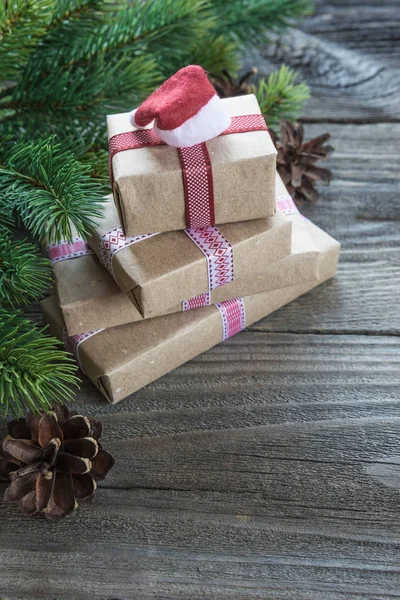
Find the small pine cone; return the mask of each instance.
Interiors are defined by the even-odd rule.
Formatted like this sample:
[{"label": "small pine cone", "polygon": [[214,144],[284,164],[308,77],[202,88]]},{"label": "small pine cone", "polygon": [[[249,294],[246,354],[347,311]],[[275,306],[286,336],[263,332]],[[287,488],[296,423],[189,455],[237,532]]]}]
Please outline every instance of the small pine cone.
[{"label": "small pine cone", "polygon": [[98,480],[103,480],[115,462],[111,454],[101,447],[102,422],[76,414],[70,413],[66,406],[56,406],[53,411],[47,414],[30,415],[25,419],[10,421],[8,425],[9,435],[0,444],[0,476],[10,478],[11,482],[5,492],[4,500],[10,502],[18,502],[21,510],[26,514],[44,513],[48,519],[59,520],[72,513],[80,501],[86,500],[92,497],[96,489]]},{"label": "small pine cone", "polygon": [[324,144],[331,138],[329,133],[323,134],[314,139],[304,142],[304,130],[302,125],[298,123],[293,123],[281,120],[280,138],[272,131],[272,136],[278,152],[277,159],[277,169],[289,193],[297,203],[301,203],[305,201],[314,202],[318,199],[318,192],[314,185],[318,181],[326,185],[332,180],[333,176],[330,170],[316,166],[317,161],[326,159],[334,149],[330,146]]},{"label": "small pine cone", "polygon": [[218,94],[222,98],[233,97],[242,95],[246,95],[254,92],[254,86],[249,83],[250,79],[258,73],[257,68],[253,68],[237,79],[234,79],[228,71],[224,69],[221,76],[212,79],[212,82]]}]

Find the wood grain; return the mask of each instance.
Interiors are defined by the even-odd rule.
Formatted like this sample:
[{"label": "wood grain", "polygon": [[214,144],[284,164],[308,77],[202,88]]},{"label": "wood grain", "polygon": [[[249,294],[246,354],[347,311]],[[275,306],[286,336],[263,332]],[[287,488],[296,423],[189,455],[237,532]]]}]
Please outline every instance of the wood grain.
[{"label": "wood grain", "polygon": [[[327,163],[336,177],[315,205],[302,207],[304,214],[344,244],[337,278],[158,380],[114,407],[106,403],[87,380],[83,382],[75,407],[86,414],[102,416],[105,428],[104,444],[113,452],[118,462],[93,500],[60,525],[22,516],[15,507],[0,502],[0,600],[252,600],[385,600],[400,598],[400,228],[399,173],[400,101],[398,3],[392,2],[320,0],[314,15],[267,48],[256,51],[247,60],[265,74],[283,61],[301,70],[314,91],[306,112],[306,138],[330,131],[335,152]],[[42,321],[36,304],[26,311],[37,322]],[[0,421],[0,433],[5,433],[5,420]]]}]

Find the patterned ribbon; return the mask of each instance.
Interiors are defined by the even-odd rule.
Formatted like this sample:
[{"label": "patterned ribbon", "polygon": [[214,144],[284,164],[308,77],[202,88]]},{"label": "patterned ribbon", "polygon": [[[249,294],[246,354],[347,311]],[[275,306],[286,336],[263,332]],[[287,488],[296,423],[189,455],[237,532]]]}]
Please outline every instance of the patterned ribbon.
[{"label": "patterned ribbon", "polygon": [[82,238],[78,237],[74,237],[72,243],[67,242],[69,241],[63,240],[56,244],[51,244],[46,247],[47,252],[50,260],[54,263],[64,260],[81,256],[92,253],[93,252],[86,242]]},{"label": "patterned ribbon", "polygon": [[178,152],[182,170],[185,199],[185,209],[187,226],[190,228],[211,226],[215,225],[214,196],[213,178],[211,161],[206,143],[201,143],[190,147],[178,148]]},{"label": "patterned ribbon", "polygon": [[132,236],[126,237],[121,227],[117,227],[101,236],[99,241],[100,257],[102,263],[115,279],[115,276],[113,271],[112,262],[114,256],[117,252],[126,247],[148,238],[158,235],[157,233]]},{"label": "patterned ribbon", "polygon": [[205,256],[207,262],[208,278],[208,291],[189,300],[183,301],[182,306],[183,311],[210,305],[211,301],[210,295],[210,291],[233,281],[234,275],[233,248],[228,241],[216,227],[208,226],[209,227],[193,228],[184,230],[188,237],[192,240]]},{"label": "patterned ribbon", "polygon": [[94,330],[72,336],[68,336],[66,331],[64,328],[62,334],[65,347],[75,358],[82,372],[85,373],[85,371],[79,357],[79,346],[83,341],[104,330],[104,328],[98,330]]},{"label": "patterned ribbon", "polygon": [[276,199],[276,205],[285,215],[298,214],[299,212],[295,203],[290,195],[284,195],[282,196],[277,196]]},{"label": "patterned ribbon", "polygon": [[[211,162],[206,144],[202,143],[189,147],[177,149],[181,163],[185,196],[186,218],[188,227],[206,226],[215,224],[213,185]],[[112,160],[115,154],[122,151],[161,145],[165,144],[152,129],[120,133],[111,137],[109,141],[109,170],[112,188],[114,186]],[[230,125],[221,135],[259,131],[268,131],[264,118],[261,114],[248,115],[232,117]]]},{"label": "patterned ribbon", "polygon": [[182,301],[182,311],[187,311],[211,305],[211,299],[210,292],[205,292],[205,293],[198,295],[189,300]]},{"label": "patterned ribbon", "polygon": [[223,327],[223,341],[224,341],[244,329],[246,325],[245,310],[244,303],[242,297],[233,299],[218,303],[215,304],[220,313]]}]

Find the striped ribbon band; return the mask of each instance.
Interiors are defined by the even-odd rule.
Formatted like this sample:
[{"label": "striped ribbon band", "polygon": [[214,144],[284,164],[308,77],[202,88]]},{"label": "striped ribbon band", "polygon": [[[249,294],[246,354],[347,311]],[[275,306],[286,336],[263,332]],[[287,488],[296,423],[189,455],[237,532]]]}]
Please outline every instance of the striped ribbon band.
[{"label": "striped ribbon band", "polygon": [[[214,225],[215,220],[212,166],[206,143],[202,143],[189,147],[178,149],[182,170],[185,199],[186,217],[187,227],[192,227]],[[114,187],[114,182],[112,164],[112,159],[118,152],[147,147],[157,146],[166,144],[159,137],[153,129],[146,129],[120,133],[111,137],[109,141],[109,171],[112,187]],[[264,118],[261,114],[247,115],[232,117],[230,126],[220,135],[225,135],[258,131],[268,131]]]},{"label": "striped ribbon band", "polygon": [[66,348],[74,357],[80,368],[83,373],[85,373],[85,371],[79,357],[79,347],[82,342],[100,332],[104,330],[104,328],[98,330],[94,330],[72,336],[68,336],[65,328],[63,331],[63,338],[64,344]]},{"label": "striped ribbon band", "polygon": [[233,249],[230,243],[216,227],[209,226],[207,227],[185,229],[186,235],[192,240],[205,256],[207,262],[208,282],[208,291],[182,303],[182,310],[188,310],[210,304],[210,292],[217,288],[233,281],[234,277],[234,270]]},{"label": "striped ribbon band", "polygon": [[185,205],[186,223],[189,228],[211,226],[215,225],[214,194],[213,178],[211,161],[206,143],[201,143],[190,147],[178,148],[178,152],[181,164],[182,173],[185,198]]},{"label": "striped ribbon band", "polygon": [[276,199],[276,207],[280,209],[284,214],[288,215],[293,214],[297,214],[299,213],[298,209],[291,196],[289,195],[283,195],[281,196],[277,196]]},{"label": "striped ribbon band", "polygon": [[117,252],[126,247],[159,234],[156,233],[133,236],[126,237],[121,227],[118,227],[107,232],[101,236],[99,241],[100,255],[100,259],[103,264],[115,279],[112,263],[113,257]]},{"label": "striped ribbon band", "polygon": [[292,197],[288,193],[287,195],[277,196],[276,199],[276,207],[280,209],[283,213],[288,216],[298,214],[305,221],[309,221],[306,217],[300,213]]},{"label": "striped ribbon band", "polygon": [[223,329],[223,341],[224,341],[244,329],[246,325],[245,306],[242,298],[237,298],[218,303],[215,304],[220,313]]},{"label": "striped ribbon band", "polygon": [[211,305],[211,299],[210,292],[206,292],[197,296],[196,296],[189,300],[182,301],[182,311],[187,311]]},{"label": "striped ribbon band", "polygon": [[50,260],[54,263],[64,260],[81,256],[93,253],[93,252],[86,242],[80,237],[74,237],[72,243],[68,242],[67,240],[63,240],[56,244],[51,244],[46,247],[47,252]]}]

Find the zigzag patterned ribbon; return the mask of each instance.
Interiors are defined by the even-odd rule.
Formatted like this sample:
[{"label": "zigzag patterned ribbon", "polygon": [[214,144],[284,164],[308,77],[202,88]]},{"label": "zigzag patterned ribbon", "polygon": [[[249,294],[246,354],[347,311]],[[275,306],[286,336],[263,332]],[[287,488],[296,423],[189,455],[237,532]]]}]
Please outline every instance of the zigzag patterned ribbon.
[{"label": "zigzag patterned ribbon", "polygon": [[117,252],[126,247],[159,234],[156,233],[133,236],[126,237],[121,227],[118,227],[107,232],[101,236],[99,241],[100,259],[103,264],[115,279],[112,262],[114,256]]},{"label": "zigzag patterned ribbon", "polygon": [[223,341],[224,341],[244,329],[246,325],[245,306],[242,298],[236,298],[215,304],[220,313],[223,327]]},{"label": "zigzag patterned ribbon", "polygon": [[[215,221],[212,169],[211,162],[206,144],[205,143],[177,150],[181,163],[185,196],[186,219],[188,228],[194,227],[214,225]],[[114,187],[112,164],[112,159],[118,152],[146,147],[157,146],[165,144],[152,129],[120,133],[111,137],[109,141],[109,171],[112,188]],[[225,135],[255,131],[268,131],[264,118],[261,114],[248,115],[232,117],[231,124],[221,135]]]},{"label": "zigzag patterned ribbon", "polygon": [[74,237],[72,243],[68,242],[67,240],[63,240],[56,244],[51,244],[46,247],[47,252],[50,260],[54,263],[64,260],[81,256],[93,253],[93,252],[86,242],[80,237]]},{"label": "zigzag patterned ribbon", "polygon": [[234,277],[234,272],[233,249],[229,242],[216,227],[208,226],[209,227],[193,228],[184,230],[187,236],[192,240],[205,256],[207,262],[208,278],[208,291],[189,300],[185,300],[182,304],[183,311],[210,305],[210,291],[233,281]]},{"label": "zigzag patterned ribbon", "polygon": [[66,331],[64,328],[62,333],[64,344],[66,348],[75,358],[82,372],[85,373],[85,371],[79,357],[79,347],[82,342],[96,334],[104,330],[104,328],[98,330],[94,330],[72,336],[68,336]]}]

